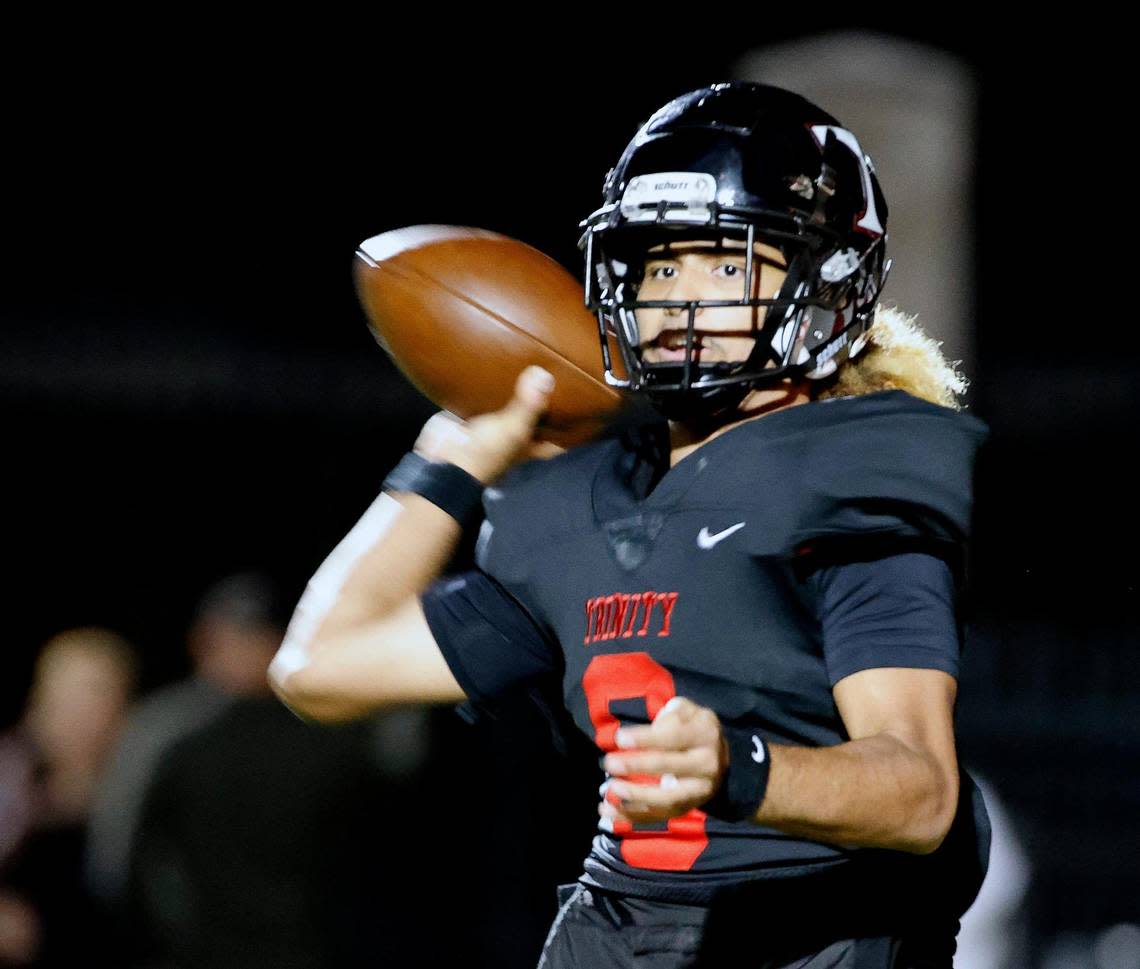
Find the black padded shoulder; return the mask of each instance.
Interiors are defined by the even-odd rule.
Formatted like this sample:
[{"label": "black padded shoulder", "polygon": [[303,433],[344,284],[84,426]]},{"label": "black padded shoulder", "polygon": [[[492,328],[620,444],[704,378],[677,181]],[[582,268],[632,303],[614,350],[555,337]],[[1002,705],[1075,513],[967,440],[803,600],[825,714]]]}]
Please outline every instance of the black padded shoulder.
[{"label": "black padded shoulder", "polygon": [[667,430],[665,423],[650,424],[572,450],[554,459],[520,464],[484,495],[485,520],[476,551],[478,565],[504,582],[523,582],[533,548],[553,549],[562,538],[650,508],[667,514],[696,509],[726,509],[751,523],[741,536],[753,556],[796,557],[811,553],[840,558],[856,537],[863,551],[883,542],[888,550],[902,547],[960,549],[969,537],[973,498],[972,478],[976,452],[989,434],[986,425],[975,417],[915,398],[898,390],[803,404],[737,425],[668,467]]},{"label": "black padded shoulder", "polygon": [[607,439],[580,446],[551,459],[529,461],[512,468],[496,485],[486,488],[483,495],[484,519],[476,545],[476,561],[479,567],[505,583],[525,581],[527,569],[533,557],[528,554],[531,549],[547,545],[561,536],[592,526],[589,485],[601,469],[619,460],[623,450],[619,440]]},{"label": "black padded shoulder", "polygon": [[697,451],[707,459],[708,486],[700,498],[762,518],[766,527],[749,531],[753,554],[785,556],[857,536],[864,541],[880,536],[909,537],[953,544],[963,544],[969,537],[973,499],[972,479],[976,453],[988,434],[987,426],[975,417],[922,401],[898,390],[862,396],[827,400],[782,411],[738,426]]}]

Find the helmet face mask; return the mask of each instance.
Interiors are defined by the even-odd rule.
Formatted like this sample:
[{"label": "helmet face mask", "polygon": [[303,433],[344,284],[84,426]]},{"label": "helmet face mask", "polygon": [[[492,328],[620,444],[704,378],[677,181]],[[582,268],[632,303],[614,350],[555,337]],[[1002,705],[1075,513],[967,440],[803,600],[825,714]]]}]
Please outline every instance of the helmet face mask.
[{"label": "helmet face mask", "polygon": [[[705,418],[735,410],[751,390],[793,379],[820,379],[833,374],[867,330],[888,266],[885,259],[885,205],[870,163],[851,134],[799,96],[763,85],[732,83],[690,93],[665,106],[645,124],[605,182],[605,204],[582,223],[586,263],[586,303],[597,316],[607,383],[646,396],[659,412],[671,419]],[[745,259],[738,298],[726,299],[724,293],[686,293],[689,299],[645,299],[640,292],[651,249],[700,239]],[[700,361],[701,318],[750,308],[752,349],[745,360]],[[681,359],[644,361],[639,311],[668,312],[685,331],[685,351]],[[786,275],[777,291],[765,298],[756,294],[764,258],[755,251],[758,242],[781,251]],[[628,376],[625,380],[614,376],[607,333],[616,339]]]}]

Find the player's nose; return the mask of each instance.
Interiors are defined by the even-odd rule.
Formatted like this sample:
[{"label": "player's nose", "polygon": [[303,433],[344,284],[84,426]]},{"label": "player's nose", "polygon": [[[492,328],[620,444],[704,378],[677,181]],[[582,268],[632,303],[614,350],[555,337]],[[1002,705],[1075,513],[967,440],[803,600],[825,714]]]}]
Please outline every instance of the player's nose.
[{"label": "player's nose", "polygon": [[[670,288],[667,299],[679,302],[685,302],[698,300],[702,297],[700,273],[691,267],[682,267]],[[681,306],[674,306],[666,309],[666,314],[672,317],[681,316],[687,317],[689,307]],[[698,306],[695,311],[698,316],[702,313],[702,308]]]}]

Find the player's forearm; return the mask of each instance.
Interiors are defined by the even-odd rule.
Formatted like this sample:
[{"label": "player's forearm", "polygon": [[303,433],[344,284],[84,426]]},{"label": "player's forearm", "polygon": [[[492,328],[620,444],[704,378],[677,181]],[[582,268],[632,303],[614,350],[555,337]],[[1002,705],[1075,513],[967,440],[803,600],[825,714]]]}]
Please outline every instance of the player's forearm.
[{"label": "player's forearm", "polygon": [[345,578],[332,607],[325,615],[317,630],[315,647],[345,634],[350,634],[389,614],[408,598],[418,595],[440,575],[452,557],[462,533],[459,521],[425,498],[416,494],[399,493],[389,496],[401,507],[394,514],[391,524],[377,540],[364,550]]},{"label": "player's forearm", "polygon": [[320,566],[308,583],[290,621],[284,640],[268,671],[271,684],[281,698],[300,713],[295,694],[297,674],[306,673],[312,677],[314,658],[327,651],[350,647],[359,651],[363,639],[373,638],[383,620],[437,577],[450,559],[461,534],[459,522],[421,495],[383,493]]},{"label": "player's forearm", "polygon": [[770,745],[771,762],[767,793],[753,821],[791,834],[839,845],[881,847],[917,853],[930,853],[941,843],[953,819],[957,802],[958,776],[947,776],[932,758],[886,733],[833,746],[817,748]]},{"label": "player's forearm", "polygon": [[[409,476],[395,479],[410,490],[381,495],[310,580],[290,622],[282,647],[269,667],[269,681],[279,696],[298,712],[329,717],[354,714],[393,697],[429,699],[462,697],[462,692],[441,657],[415,600],[449,563],[463,531],[457,519],[476,507],[483,489],[536,449],[532,436],[553,385],[553,378],[540,367],[529,367],[516,378],[514,394],[503,409],[464,422],[443,411],[433,416],[422,429],[413,449],[426,465],[406,469]],[[409,675],[392,690],[361,689],[362,681],[378,676],[393,681],[395,665]],[[421,496],[430,493],[451,512]],[[412,639],[412,657],[399,655]]]}]

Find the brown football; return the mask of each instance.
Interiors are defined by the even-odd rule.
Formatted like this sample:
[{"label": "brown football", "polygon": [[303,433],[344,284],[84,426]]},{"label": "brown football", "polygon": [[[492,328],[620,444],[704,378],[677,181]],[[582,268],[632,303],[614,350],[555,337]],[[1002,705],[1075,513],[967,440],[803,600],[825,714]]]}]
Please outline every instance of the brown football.
[{"label": "brown football", "polygon": [[[438,406],[465,419],[500,408],[509,400],[518,374],[529,364],[538,364],[554,374],[556,385],[537,437],[567,447],[593,438],[624,401],[619,391],[605,384],[596,317],[585,308],[581,284],[556,261],[516,239],[476,228],[424,224],[391,231],[366,239],[358,248],[353,270],[358,294],[374,336],[413,385]],[[609,347],[616,375],[626,375],[612,335]]]}]

